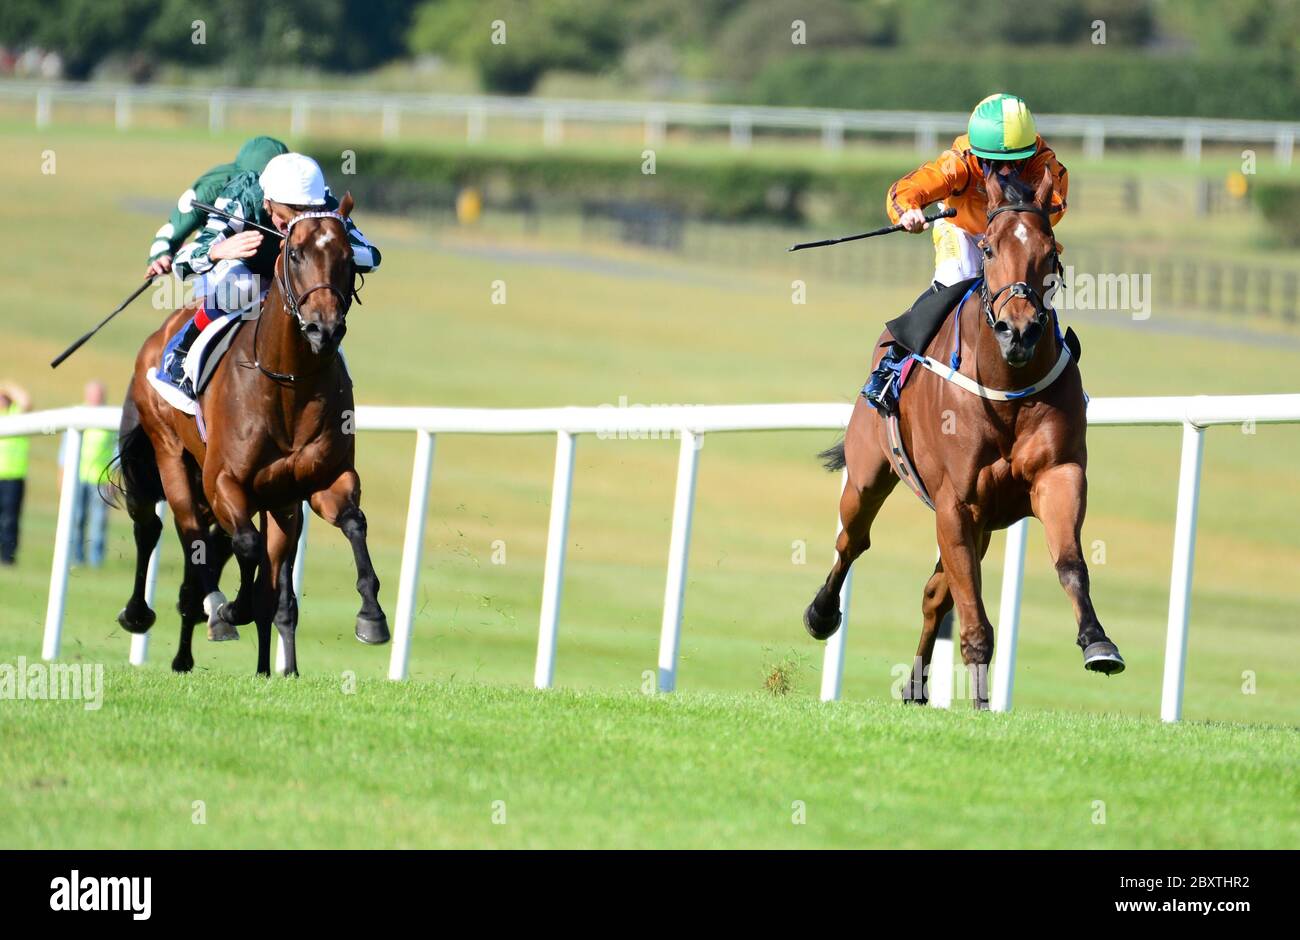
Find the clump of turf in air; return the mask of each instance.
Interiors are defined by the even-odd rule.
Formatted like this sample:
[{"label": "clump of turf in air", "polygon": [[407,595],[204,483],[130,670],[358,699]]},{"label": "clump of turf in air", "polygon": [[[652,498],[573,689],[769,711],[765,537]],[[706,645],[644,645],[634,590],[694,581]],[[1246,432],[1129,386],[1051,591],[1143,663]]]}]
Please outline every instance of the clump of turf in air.
[{"label": "clump of turf in air", "polygon": [[799,676],[803,666],[802,658],[794,651],[778,659],[768,661],[763,668],[763,687],[769,693],[775,696],[785,696],[797,690]]}]

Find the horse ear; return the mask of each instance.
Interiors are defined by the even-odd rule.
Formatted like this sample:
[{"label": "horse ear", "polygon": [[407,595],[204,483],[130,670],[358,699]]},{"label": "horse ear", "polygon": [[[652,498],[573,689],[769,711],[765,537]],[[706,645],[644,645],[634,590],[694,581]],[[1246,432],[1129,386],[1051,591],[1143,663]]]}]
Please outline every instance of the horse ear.
[{"label": "horse ear", "polygon": [[344,196],[340,203],[339,210],[339,214],[346,218],[350,216],[354,205],[354,200],[349,190]]},{"label": "horse ear", "polygon": [[1054,182],[1049,169],[1044,167],[1043,175],[1037,187],[1035,194],[1035,203],[1041,208],[1046,209],[1050,208],[1053,195]]},{"label": "horse ear", "polygon": [[993,172],[986,175],[985,180],[985,185],[988,197],[988,204],[990,208],[995,208],[1001,205],[1003,201],[1003,191],[998,172]]}]

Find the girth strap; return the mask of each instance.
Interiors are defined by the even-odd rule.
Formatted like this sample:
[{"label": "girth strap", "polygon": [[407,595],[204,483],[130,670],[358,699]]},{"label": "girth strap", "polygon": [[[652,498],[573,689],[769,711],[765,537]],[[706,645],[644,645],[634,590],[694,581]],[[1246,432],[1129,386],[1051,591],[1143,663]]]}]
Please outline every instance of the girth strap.
[{"label": "girth strap", "polygon": [[886,418],[886,424],[889,447],[889,458],[896,474],[932,511],[936,508],[912,464],[902,441],[897,413],[891,413]]}]

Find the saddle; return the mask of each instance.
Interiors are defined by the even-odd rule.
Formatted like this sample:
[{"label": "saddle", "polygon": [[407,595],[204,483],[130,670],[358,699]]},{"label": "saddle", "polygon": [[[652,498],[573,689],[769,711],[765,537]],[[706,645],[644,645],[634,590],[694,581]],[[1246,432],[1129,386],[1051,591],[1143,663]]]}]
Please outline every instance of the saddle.
[{"label": "saddle", "polygon": [[[197,415],[198,409],[197,399],[211,379],[219,362],[237,335],[242,319],[241,312],[222,313],[204,318],[209,320],[186,355],[183,369],[196,395],[192,399],[173,383],[160,365],[146,374],[149,382],[164,400],[186,414]],[[183,323],[173,336],[168,339],[161,357],[162,363],[171,355],[195,318]]]}]

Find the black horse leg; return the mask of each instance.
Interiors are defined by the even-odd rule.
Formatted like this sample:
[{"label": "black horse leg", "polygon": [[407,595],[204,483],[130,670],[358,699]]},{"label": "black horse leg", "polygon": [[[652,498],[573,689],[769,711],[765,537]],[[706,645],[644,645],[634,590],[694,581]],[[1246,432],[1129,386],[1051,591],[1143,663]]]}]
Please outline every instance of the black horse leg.
[{"label": "black horse leg", "polygon": [[126,605],[118,615],[118,622],[130,633],[146,633],[155,622],[156,616],[144,598],[149,562],[164,527],[156,512],[154,504],[128,499],[127,508],[133,522],[134,537],[137,553],[133,591]]},{"label": "black horse leg", "polygon": [[369,554],[367,542],[367,524],[365,516],[359,507],[351,504],[340,513],[337,524],[347,538],[352,548],[358,575],[356,587],[362,601],[355,628],[356,637],[363,643],[372,644],[388,643],[390,636],[386,616],[378,601],[379,581]]}]

